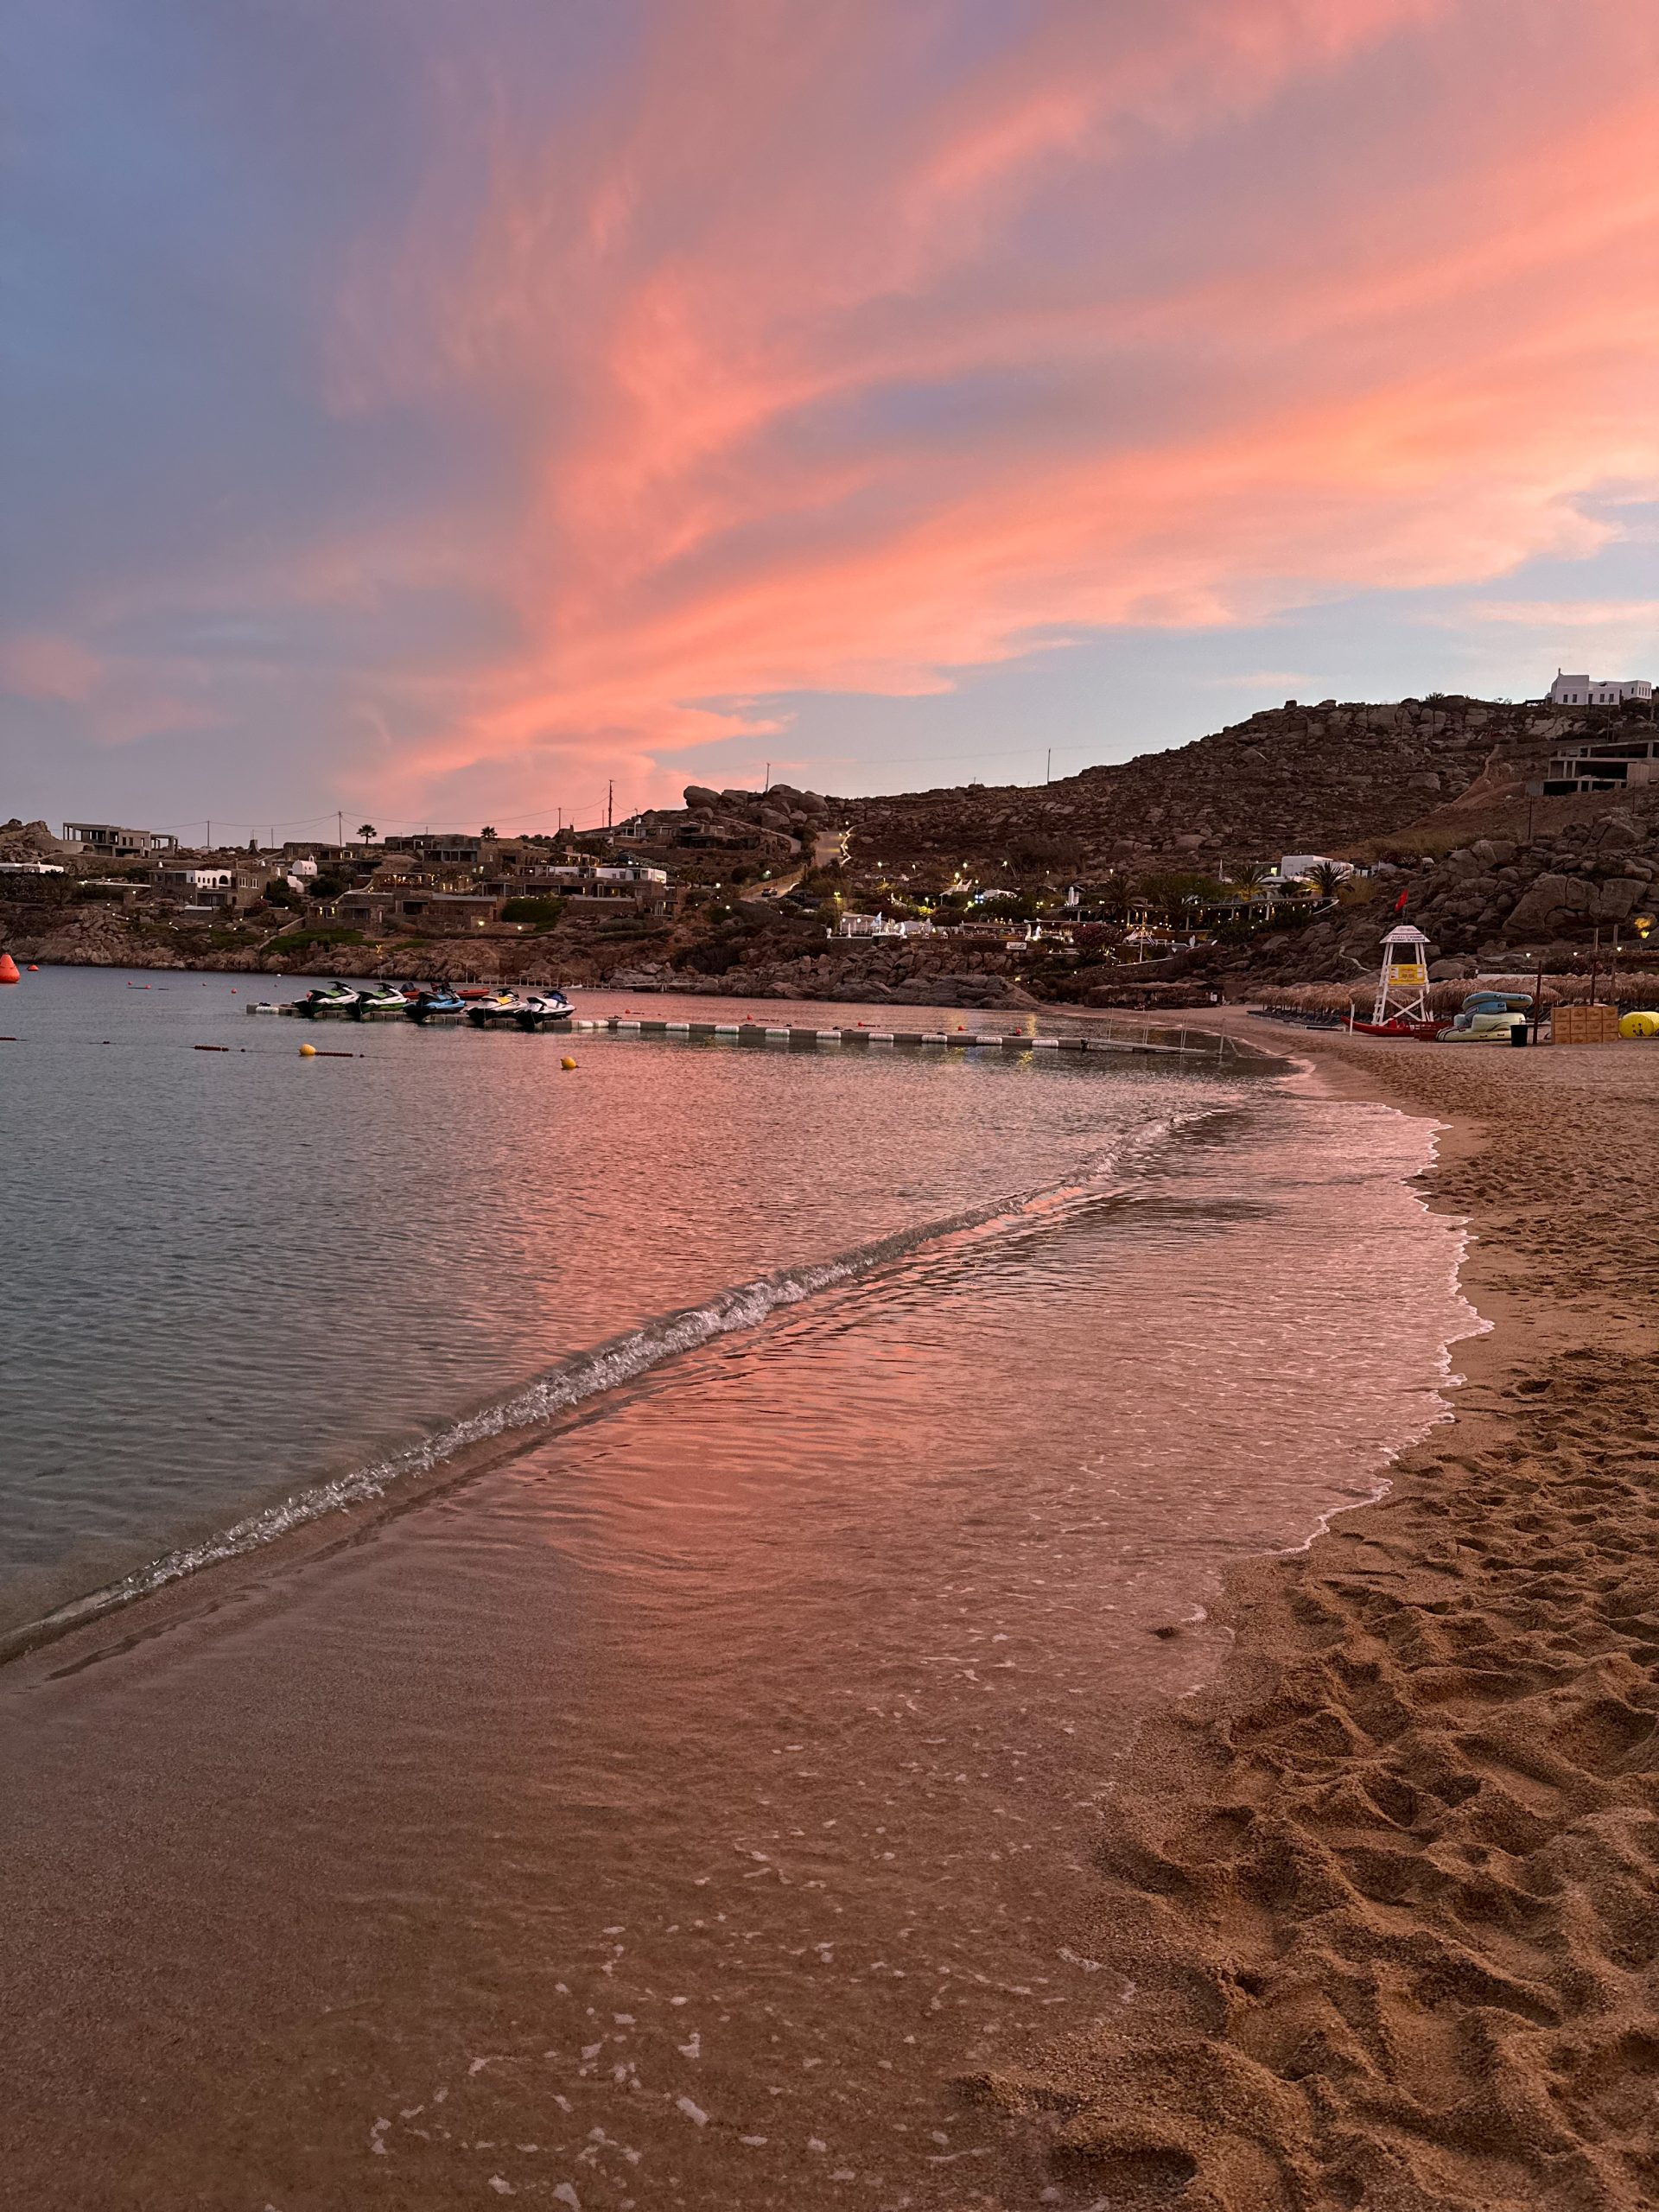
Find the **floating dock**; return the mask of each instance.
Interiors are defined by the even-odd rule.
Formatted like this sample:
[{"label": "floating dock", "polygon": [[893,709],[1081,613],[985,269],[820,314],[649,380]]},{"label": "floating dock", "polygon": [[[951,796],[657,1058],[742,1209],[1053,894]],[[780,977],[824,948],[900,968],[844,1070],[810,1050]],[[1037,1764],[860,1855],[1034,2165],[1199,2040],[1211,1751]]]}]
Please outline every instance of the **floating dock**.
[{"label": "floating dock", "polygon": [[868,1027],[825,1027],[669,1020],[639,1017],[613,1017],[602,1020],[575,1020],[564,1026],[572,1030],[620,1035],[659,1036],[725,1041],[752,1046],[811,1049],[829,1047],[981,1049],[1007,1052],[1108,1052],[1184,1056],[1196,1050],[1215,1050],[1215,1044],[1206,1038],[1197,1047],[1185,1041],[1185,1033],[1177,1033],[1179,1041],[1159,1042],[1082,1034],[1056,1036],[969,1030],[877,1030]]},{"label": "floating dock", "polygon": [[[1066,1054],[1109,1053],[1166,1058],[1218,1058],[1233,1047],[1226,1037],[1201,1032],[1173,1031],[1155,1041],[1150,1032],[1137,1039],[1101,1034],[1039,1035],[961,1028],[878,1030],[865,1027],[817,1027],[627,1016],[590,1019],[574,1016],[565,1020],[539,1020],[533,1026],[538,1033],[658,1037],[728,1043],[750,1047],[810,1050],[831,1048],[969,1050]],[[280,1014],[297,1014],[299,1002],[284,1002],[273,1008]],[[273,1010],[268,1005],[249,1005],[250,1014]],[[500,1027],[518,1030],[522,1025],[506,1021]]]}]

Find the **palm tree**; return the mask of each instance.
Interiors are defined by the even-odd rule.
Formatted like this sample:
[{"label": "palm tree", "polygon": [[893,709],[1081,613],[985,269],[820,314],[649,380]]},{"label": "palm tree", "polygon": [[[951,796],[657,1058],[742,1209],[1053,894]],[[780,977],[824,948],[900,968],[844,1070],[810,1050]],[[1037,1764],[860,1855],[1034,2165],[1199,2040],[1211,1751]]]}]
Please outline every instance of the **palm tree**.
[{"label": "palm tree", "polygon": [[372,841],[377,834],[376,826],[370,823],[366,823],[359,826],[357,834],[359,840],[365,842]]},{"label": "palm tree", "polygon": [[1321,899],[1326,901],[1333,901],[1350,872],[1339,863],[1327,860],[1320,861],[1309,871],[1308,879],[1314,886]]}]

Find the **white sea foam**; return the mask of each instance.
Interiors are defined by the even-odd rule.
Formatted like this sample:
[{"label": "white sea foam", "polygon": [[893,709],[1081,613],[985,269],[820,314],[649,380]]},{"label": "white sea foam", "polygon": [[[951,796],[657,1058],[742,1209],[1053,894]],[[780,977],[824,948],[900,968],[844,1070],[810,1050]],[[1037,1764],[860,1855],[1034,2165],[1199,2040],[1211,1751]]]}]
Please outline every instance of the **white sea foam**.
[{"label": "white sea foam", "polygon": [[4,1640],[12,1651],[25,1649],[201,1570],[251,1552],[328,1514],[378,1500],[398,1486],[435,1472],[470,1448],[518,1430],[538,1427],[678,1357],[726,1335],[757,1328],[775,1313],[894,1263],[922,1248],[981,1232],[1057,1227],[1084,1208],[1122,1197],[1113,1179],[1164,1141],[1232,1109],[1213,1101],[1187,1112],[1148,1120],[1096,1160],[1088,1179],[1001,1196],[949,1216],[897,1231],[817,1262],[785,1268],[729,1288],[565,1358],[531,1382],[412,1445],[295,1492],[194,1543],[168,1552],[116,1582],[69,1602]]}]

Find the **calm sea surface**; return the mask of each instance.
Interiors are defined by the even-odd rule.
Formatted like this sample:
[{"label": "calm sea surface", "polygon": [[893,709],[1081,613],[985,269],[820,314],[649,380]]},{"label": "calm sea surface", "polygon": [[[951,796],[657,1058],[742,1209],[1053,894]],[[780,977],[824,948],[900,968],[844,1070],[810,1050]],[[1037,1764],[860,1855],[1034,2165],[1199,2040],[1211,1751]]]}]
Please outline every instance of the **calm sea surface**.
[{"label": "calm sea surface", "polygon": [[[1447,1343],[1470,1325],[1453,1284],[1457,1234],[1408,1185],[1429,1153],[1425,1125],[1235,1071],[995,1056],[810,1054],[645,1039],[530,1038],[247,1020],[229,979],[49,970],[0,1001],[6,1266],[1,1277],[0,1618],[12,1626],[115,1583],[167,1589],[0,1671],[9,1805],[0,2032],[36,2055],[0,2120],[0,2153],[33,2206],[310,2208],[537,2202],[592,2209],[1087,2203],[950,2083],[1135,1999],[1106,1961],[1076,1948],[1096,1824],[1138,1717],[1216,1662],[1201,1609],[1229,1559],[1302,1540],[1435,1417]],[[306,1037],[364,1057],[301,1062]]]}]

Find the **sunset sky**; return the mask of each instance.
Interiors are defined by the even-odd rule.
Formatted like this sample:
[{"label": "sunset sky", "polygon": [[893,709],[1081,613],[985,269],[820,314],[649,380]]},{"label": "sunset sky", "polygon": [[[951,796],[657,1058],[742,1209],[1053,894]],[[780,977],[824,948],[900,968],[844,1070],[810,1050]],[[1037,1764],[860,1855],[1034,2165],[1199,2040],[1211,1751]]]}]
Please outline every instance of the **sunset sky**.
[{"label": "sunset sky", "polygon": [[1287,696],[1537,695],[1558,667],[1655,676],[1659,16],[1624,0],[11,0],[8,58],[0,812],[304,836],[327,824],[539,826],[673,798],[688,779],[856,791],[1056,775],[1196,735]]}]

